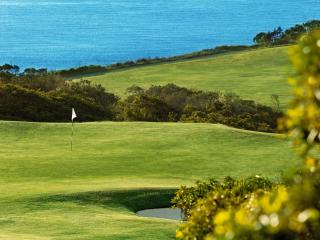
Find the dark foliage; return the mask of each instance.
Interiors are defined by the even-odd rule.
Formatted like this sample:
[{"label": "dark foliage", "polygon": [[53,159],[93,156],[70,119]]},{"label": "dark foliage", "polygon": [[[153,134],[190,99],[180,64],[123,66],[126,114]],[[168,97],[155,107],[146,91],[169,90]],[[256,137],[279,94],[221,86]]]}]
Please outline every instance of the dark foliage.
[{"label": "dark foliage", "polygon": [[[78,121],[91,121],[111,119],[113,118],[111,109],[99,102],[91,98],[87,98],[76,93],[70,94],[61,90],[57,91],[45,92],[38,90],[24,88],[16,85],[8,84],[0,84],[0,118],[6,120],[18,120],[37,121],[56,122],[63,121],[61,122],[69,121],[71,108],[76,108],[79,117]],[[110,99],[114,98],[111,94]]]},{"label": "dark foliage", "polygon": [[163,101],[153,97],[151,97],[145,94],[135,95],[130,96],[123,102],[119,104],[119,120],[134,121],[162,122],[169,122],[171,114],[175,113],[174,109]]},{"label": "dark foliage", "polygon": [[42,121],[52,122],[69,121],[71,108],[76,108],[79,116],[77,120],[82,121],[109,120],[113,120],[113,106],[119,100],[116,96],[106,92],[102,86],[92,84],[88,81],[72,82],[67,82],[54,73],[48,73],[46,69],[27,69],[23,72],[19,73],[19,67],[7,65],[0,66],[0,119],[13,120]]},{"label": "dark foliage", "polygon": [[320,21],[318,20],[313,20],[302,24],[298,24],[284,31],[280,26],[272,31],[266,32],[262,32],[256,35],[253,40],[257,45],[262,46],[271,46],[287,44],[292,44],[296,43],[303,34],[309,33],[317,29],[320,29]]},{"label": "dark foliage", "polygon": [[55,90],[59,88],[63,88],[66,84],[65,80],[60,77],[56,74],[51,72],[48,72],[47,69],[42,69],[26,68],[23,72],[19,72],[19,66],[12,66],[8,64],[4,64],[6,65],[0,66],[0,83],[5,84],[13,84],[30,89],[35,89],[47,92],[48,91]]},{"label": "dark foliage", "polygon": [[91,65],[87,66],[83,66],[76,68],[72,68],[64,70],[61,70],[57,72],[60,76],[68,78],[69,77],[75,76],[77,75],[90,74],[95,73],[102,72],[106,71],[106,67],[98,65]]},{"label": "dark foliage", "polygon": [[119,119],[131,121],[175,121],[205,123],[219,123],[239,128],[269,132],[274,132],[276,129],[277,118],[283,115],[269,107],[257,104],[253,101],[240,99],[237,95],[230,93],[223,94],[219,92],[207,92],[192,90],[180,87],[173,84],[169,84],[165,86],[153,86],[145,91],[136,86],[129,88],[132,93],[125,101],[118,105]]},{"label": "dark foliage", "polygon": [[0,119],[38,121],[69,121],[70,108],[76,108],[79,116],[77,120],[84,121],[107,120],[129,121],[172,122],[219,123],[239,128],[269,132],[275,132],[277,119],[282,114],[269,107],[257,104],[252,101],[240,99],[237,95],[230,93],[223,94],[219,92],[206,92],[187,89],[171,84],[164,86],[152,86],[147,91],[135,85],[127,89],[129,96],[121,102],[114,94],[107,93],[101,85],[95,85],[86,80],[76,81],[66,81],[56,74],[45,69],[39,69],[29,68],[19,73],[19,67],[7,64],[0,67]]}]

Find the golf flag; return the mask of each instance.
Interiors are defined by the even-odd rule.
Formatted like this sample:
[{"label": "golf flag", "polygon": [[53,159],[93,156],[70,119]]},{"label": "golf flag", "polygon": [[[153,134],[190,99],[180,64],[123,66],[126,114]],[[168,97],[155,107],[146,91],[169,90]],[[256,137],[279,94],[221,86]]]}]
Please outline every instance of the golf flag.
[{"label": "golf flag", "polygon": [[77,116],[75,112],[74,108],[72,108],[72,115],[71,120],[73,121]]},{"label": "golf flag", "polygon": [[74,108],[72,108],[72,114],[71,118],[72,122],[72,126],[71,139],[71,152],[73,149],[73,141],[74,129],[74,125],[73,127],[74,123],[73,121],[76,117],[77,119],[77,116],[75,112]]}]

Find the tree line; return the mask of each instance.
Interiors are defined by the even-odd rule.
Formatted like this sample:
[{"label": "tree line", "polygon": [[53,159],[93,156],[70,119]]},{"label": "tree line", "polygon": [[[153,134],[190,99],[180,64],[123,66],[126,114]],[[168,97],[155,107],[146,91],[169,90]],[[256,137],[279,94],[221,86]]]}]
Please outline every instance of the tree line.
[{"label": "tree line", "polygon": [[69,120],[71,107],[75,107],[79,115],[80,121],[93,121],[110,119],[114,118],[112,109],[114,105],[118,100],[118,97],[111,93],[106,92],[102,86],[98,85],[94,85],[90,82],[85,80],[76,82],[66,81],[55,73],[49,72],[45,69],[36,69],[32,68],[26,69],[22,72],[19,72],[19,67],[6,64],[0,67],[0,119],[5,120],[45,121],[48,122],[64,122]]},{"label": "tree line", "polygon": [[145,90],[137,86],[133,86],[128,89],[129,95],[125,100],[119,102],[117,106],[118,112],[118,120],[132,121],[173,122],[211,123],[218,123],[244,129],[268,132],[272,132],[276,131],[277,118],[281,117],[282,113],[270,107],[258,104],[251,100],[246,100],[242,99],[234,93],[230,92],[223,93],[218,91],[202,91],[189,89],[172,84],[168,84],[164,86],[153,86]]},{"label": "tree line", "polygon": [[261,46],[274,46],[278,45],[295,44],[303,34],[307,34],[317,29],[320,29],[320,21],[318,20],[312,20],[302,24],[297,24],[294,26],[285,30],[284,30],[280,27],[275,28],[273,31],[263,32],[260,33],[255,36],[253,40],[256,45]]},{"label": "tree line", "polygon": [[30,68],[20,72],[19,67],[6,64],[0,67],[0,119],[5,120],[22,120],[31,121],[64,122],[69,121],[70,109],[76,108],[80,121],[97,121],[101,120],[124,121],[174,122],[213,123],[218,123],[244,129],[271,132],[276,131],[276,120],[283,114],[276,109],[256,103],[250,100],[245,100],[231,92],[224,93],[194,90],[181,87],[171,84],[163,86],[152,86],[146,89],[136,86],[132,86],[127,89],[127,98],[121,99],[112,93],[107,92],[101,85],[94,84],[87,80],[75,81],[66,81],[57,74],[43,69]]}]

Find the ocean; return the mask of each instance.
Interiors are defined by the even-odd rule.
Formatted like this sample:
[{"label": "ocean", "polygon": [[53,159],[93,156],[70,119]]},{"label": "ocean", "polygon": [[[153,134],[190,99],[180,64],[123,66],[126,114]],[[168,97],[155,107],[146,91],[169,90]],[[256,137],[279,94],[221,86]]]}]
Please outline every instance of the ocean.
[{"label": "ocean", "polygon": [[105,65],[121,61],[134,60],[139,58],[171,56],[195,51],[220,45],[252,44],[252,39],[258,32],[271,30],[279,25],[284,28],[313,19],[320,19],[320,0],[283,0],[279,1],[265,0],[91,0],[0,0],[0,64],[7,63],[19,65],[23,68],[30,67],[42,67],[54,70],[93,64]]}]

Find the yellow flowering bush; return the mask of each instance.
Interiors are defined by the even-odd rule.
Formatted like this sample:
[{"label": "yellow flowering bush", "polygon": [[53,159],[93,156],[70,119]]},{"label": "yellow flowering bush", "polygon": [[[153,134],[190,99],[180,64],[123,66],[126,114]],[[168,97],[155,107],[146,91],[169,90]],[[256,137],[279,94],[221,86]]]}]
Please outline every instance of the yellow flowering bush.
[{"label": "yellow flowering bush", "polygon": [[[198,239],[202,239],[211,233],[217,230],[221,235],[226,227],[223,223],[228,221],[230,216],[228,210],[229,209],[237,207],[244,203],[252,193],[265,192],[271,190],[275,185],[269,180],[258,175],[242,179],[234,179],[230,177],[226,177],[222,182],[211,180],[203,182],[197,182],[196,186],[187,188],[183,186],[177,191],[176,196],[172,201],[175,207],[182,209],[187,221],[181,225],[177,233],[177,238],[191,240]],[[221,210],[227,210],[225,211],[219,212],[217,220],[215,219],[216,213]],[[236,217],[241,217],[240,215]]]},{"label": "yellow flowering bush", "polygon": [[299,78],[290,78],[289,81],[293,88],[294,98],[289,109],[286,117],[279,121],[279,128],[287,130],[290,136],[295,139],[295,145],[300,148],[300,152],[304,157],[309,168],[314,168],[317,164],[317,160],[311,153],[313,148],[318,148],[320,140],[319,136],[320,126],[320,64],[320,31],[317,31],[309,35],[304,36],[301,40],[299,45],[294,46],[290,48],[289,53]]},{"label": "yellow flowering bush", "polygon": [[[267,191],[255,191],[246,196],[244,201],[237,201],[241,204],[233,204],[226,206],[218,207],[214,205],[215,199],[211,194],[197,202],[187,221],[177,232],[177,238],[183,239],[228,240],[226,239],[245,240],[320,240],[320,168],[318,164],[320,140],[320,31],[303,36],[298,45],[291,47],[289,52],[298,77],[289,79],[289,83],[293,86],[294,99],[291,104],[286,117],[279,121],[279,128],[286,131],[293,139],[294,143],[304,160],[304,164],[285,184],[279,185]],[[198,221],[197,228],[195,232],[191,227],[195,225],[195,221]],[[198,218],[201,218],[201,227],[199,224]],[[204,212],[202,206],[207,206]]]},{"label": "yellow flowering bush", "polygon": [[255,193],[242,205],[238,208],[229,210],[229,219],[221,222],[221,214],[224,214],[225,210],[219,210],[212,220],[217,223],[214,233],[207,239],[243,239],[262,240],[266,239],[293,240],[316,240],[320,239],[320,201],[320,172],[319,169],[311,173],[309,170],[295,175],[293,184],[287,187],[280,185],[274,190],[263,194],[259,196]]}]

